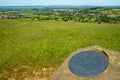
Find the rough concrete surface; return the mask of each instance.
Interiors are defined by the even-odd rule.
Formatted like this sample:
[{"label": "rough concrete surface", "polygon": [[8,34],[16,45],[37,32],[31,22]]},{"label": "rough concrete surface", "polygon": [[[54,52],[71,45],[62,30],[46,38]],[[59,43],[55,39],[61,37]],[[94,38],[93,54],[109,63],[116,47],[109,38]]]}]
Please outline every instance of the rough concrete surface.
[{"label": "rough concrete surface", "polygon": [[[83,48],[76,51],[72,53],[71,54],[63,63],[58,69],[55,74],[52,80],[120,80],[120,52],[106,49],[98,46],[90,46],[92,47]],[[103,73],[95,76],[90,77],[86,77],[78,76],[72,73],[69,68],[68,65],[69,60],[75,55],[79,53],[77,52],[87,51],[89,50],[93,50],[104,51],[106,53],[107,53],[109,60],[109,66],[107,70]]]}]

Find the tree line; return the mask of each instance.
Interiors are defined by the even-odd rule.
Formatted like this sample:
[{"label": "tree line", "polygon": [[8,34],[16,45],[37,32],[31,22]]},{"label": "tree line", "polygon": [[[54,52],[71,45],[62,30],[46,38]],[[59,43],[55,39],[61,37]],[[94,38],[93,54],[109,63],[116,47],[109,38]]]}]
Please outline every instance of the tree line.
[{"label": "tree line", "polygon": [[0,18],[5,19],[7,18],[8,19],[25,18],[23,19],[27,18],[33,20],[54,20],[58,21],[73,22],[83,22],[81,23],[90,22],[96,22],[100,24],[102,22],[109,23],[107,22],[111,23],[115,23],[120,22],[120,9],[113,9],[97,8],[92,8],[90,9],[22,9],[7,10],[3,11],[5,10],[0,11]]}]

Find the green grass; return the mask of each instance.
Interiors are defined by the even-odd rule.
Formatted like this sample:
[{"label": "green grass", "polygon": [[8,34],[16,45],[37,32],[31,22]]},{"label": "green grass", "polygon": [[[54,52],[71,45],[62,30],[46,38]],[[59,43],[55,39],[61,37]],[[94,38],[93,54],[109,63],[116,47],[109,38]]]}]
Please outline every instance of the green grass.
[{"label": "green grass", "polygon": [[[53,68],[52,72],[64,61],[66,57],[70,55],[70,53],[80,48],[83,48],[88,46],[97,45],[110,49],[116,50],[120,51],[120,24],[105,24],[89,23],[69,22],[46,21],[32,21],[13,19],[15,20],[5,19],[1,19],[0,22],[0,80],[7,80],[13,78],[17,80],[22,80],[26,77],[34,77],[39,76],[40,78],[49,76],[47,77],[49,78],[51,73],[50,71],[47,73],[42,72],[42,69],[45,68]],[[43,73],[39,74],[34,74],[38,72],[41,72]],[[36,71],[35,73],[33,72]]]}]

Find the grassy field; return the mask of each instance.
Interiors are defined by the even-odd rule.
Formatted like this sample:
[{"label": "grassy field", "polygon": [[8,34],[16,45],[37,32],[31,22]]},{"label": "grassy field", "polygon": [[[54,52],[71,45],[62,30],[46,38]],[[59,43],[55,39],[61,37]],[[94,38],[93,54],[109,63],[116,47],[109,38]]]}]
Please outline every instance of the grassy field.
[{"label": "grassy field", "polygon": [[120,51],[120,24],[110,24],[104,23],[100,24],[94,23],[87,23],[71,22],[67,22],[47,21],[32,21],[12,19],[0,19],[0,80],[50,80],[50,79],[54,72],[70,53],[79,49],[79,48],[83,48],[88,46],[97,45],[110,49],[116,50]]}]

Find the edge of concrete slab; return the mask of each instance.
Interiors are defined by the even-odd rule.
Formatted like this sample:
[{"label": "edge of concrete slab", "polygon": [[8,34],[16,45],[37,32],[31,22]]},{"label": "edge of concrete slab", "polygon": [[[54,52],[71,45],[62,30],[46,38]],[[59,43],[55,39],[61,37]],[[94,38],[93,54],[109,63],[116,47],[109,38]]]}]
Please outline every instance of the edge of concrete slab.
[{"label": "edge of concrete slab", "polygon": [[[76,51],[72,52],[68,58],[66,59],[65,60],[58,69],[52,79],[53,80],[120,80],[120,75],[119,77],[120,73],[120,52],[118,51],[109,50],[105,48],[103,48],[99,46],[95,46],[97,45],[93,46],[92,46],[84,48],[79,49]],[[108,55],[110,64],[109,65],[108,69],[103,73],[99,75],[90,77],[81,77],[76,75],[71,72],[68,66],[68,63],[69,61],[72,57],[73,56],[79,53],[80,52],[84,51],[88,51],[89,50],[95,50],[104,52]]]}]

